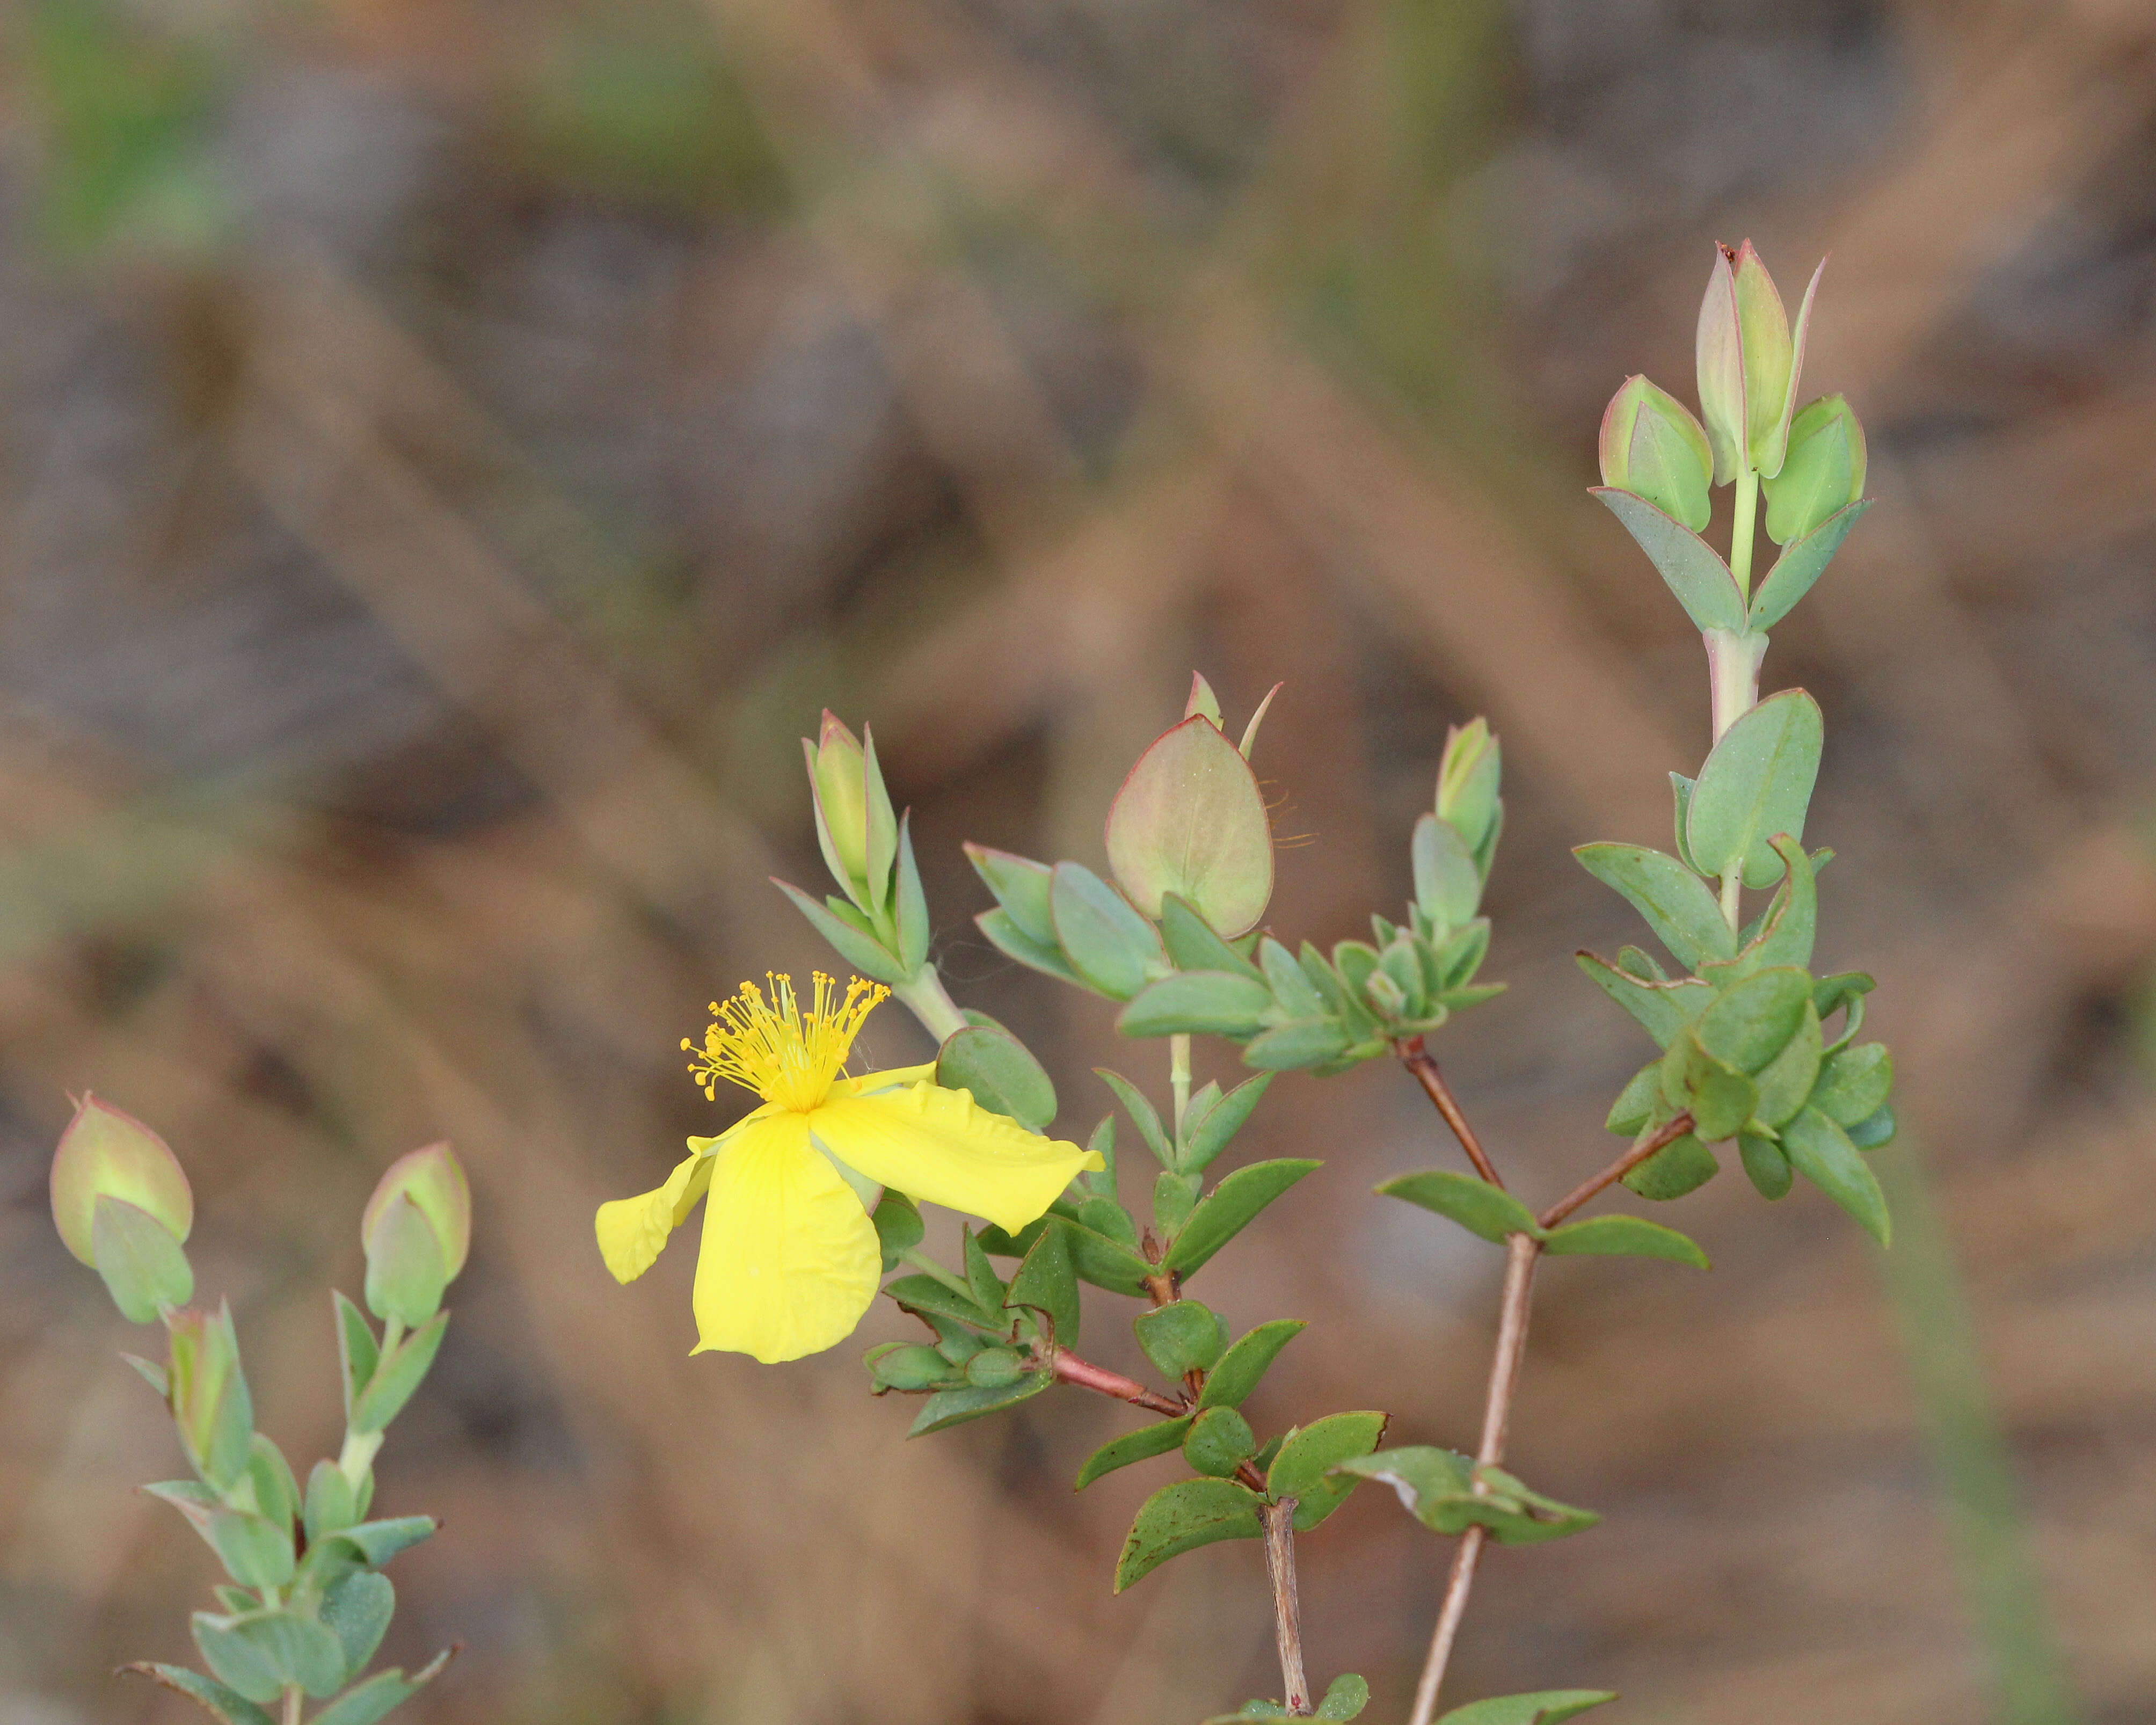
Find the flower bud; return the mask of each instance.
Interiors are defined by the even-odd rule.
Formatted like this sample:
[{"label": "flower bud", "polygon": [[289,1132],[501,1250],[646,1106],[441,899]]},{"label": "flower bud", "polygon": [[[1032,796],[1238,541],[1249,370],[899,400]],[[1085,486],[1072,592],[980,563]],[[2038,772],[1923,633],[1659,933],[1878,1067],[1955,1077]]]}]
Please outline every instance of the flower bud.
[{"label": "flower bud", "polygon": [[864,750],[851,731],[827,709],[824,711],[819,738],[814,746],[803,740],[811,779],[819,838],[834,877],[857,899],[862,896],[852,889],[865,885],[867,869],[867,824]]},{"label": "flower bud", "polygon": [[1111,805],[1106,827],[1106,845],[1112,871],[1130,901],[1147,917],[1159,918],[1167,894],[1181,896],[1219,935],[1232,939],[1257,925],[1275,883],[1272,835],[1263,795],[1245,757],[1210,719],[1200,713],[1186,718],[1153,742],[1133,767]]},{"label": "flower bud", "polygon": [[1763,481],[1767,500],[1766,530],[1775,543],[1787,544],[1808,534],[1863,495],[1867,454],[1861,424],[1842,396],[1835,394],[1810,402],[1792,421],[1784,466],[1777,475]]},{"label": "flower bud", "polygon": [[95,1265],[95,1221],[97,1202],[100,1197],[118,1199],[154,1218],[179,1241],[185,1241],[192,1228],[192,1203],[190,1185],[175,1156],[160,1136],[136,1118],[85,1093],[58,1145],[50,1171],[50,1198],[56,1228],[70,1252],[85,1264]]},{"label": "flower bud", "polygon": [[250,1459],[253,1430],[252,1408],[228,1301],[213,1315],[192,1309],[176,1312],[167,1320],[170,1337],[169,1393],[176,1427],[189,1459],[205,1481],[220,1491],[228,1489],[245,1470]]},{"label": "flower bud", "polygon": [[463,1266],[470,1244],[470,1205],[468,1182],[449,1144],[439,1143],[406,1154],[386,1172],[363,1212],[361,1233],[367,1261],[365,1295],[369,1307],[378,1317],[393,1317],[414,1328],[435,1315],[446,1285]]},{"label": "flower bud", "polygon": [[1438,817],[1456,832],[1482,875],[1486,877],[1502,820],[1501,779],[1501,749],[1485,718],[1478,716],[1466,726],[1450,727],[1438,774],[1435,809]]},{"label": "flower bud", "polygon": [[1713,459],[1706,432],[1685,405],[1641,375],[1628,377],[1609,403],[1602,423],[1599,445],[1600,470],[1604,484],[1636,495],[1696,531],[1704,529],[1710,519]]},{"label": "flower bud", "polygon": [[1783,463],[1809,316],[1820,275],[1815,271],[1794,334],[1773,280],[1748,239],[1738,250],[1720,245],[1697,326],[1696,353],[1702,413],[1712,454],[1716,483],[1730,483],[1747,467],[1767,477],[1779,472]]},{"label": "flower bud", "polygon": [[429,1222],[441,1250],[446,1278],[453,1281],[466,1263],[471,1228],[471,1201],[468,1179],[450,1144],[445,1140],[407,1153],[391,1164],[382,1177],[362,1214],[362,1237],[374,1231],[381,1214],[398,1194],[407,1196]]}]

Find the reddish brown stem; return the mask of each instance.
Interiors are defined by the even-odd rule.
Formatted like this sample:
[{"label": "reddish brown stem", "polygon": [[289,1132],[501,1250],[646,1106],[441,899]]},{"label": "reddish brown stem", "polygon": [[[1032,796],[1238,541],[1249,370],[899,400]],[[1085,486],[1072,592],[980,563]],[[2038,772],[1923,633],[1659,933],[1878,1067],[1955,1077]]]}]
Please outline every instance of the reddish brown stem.
[{"label": "reddish brown stem", "polygon": [[1694,1120],[1689,1111],[1681,1113],[1546,1210],[1538,1219],[1542,1228],[1552,1228],[1609,1186],[1663,1148],[1693,1130]]},{"label": "reddish brown stem", "polygon": [[1409,1071],[1414,1076],[1460,1142],[1481,1178],[1502,1190],[1505,1185],[1450,1090],[1434,1056],[1427,1053],[1423,1037],[1418,1036],[1396,1043],[1394,1049]]},{"label": "reddish brown stem", "polygon": [[[1499,1331],[1491,1368],[1478,1463],[1487,1467],[1503,1461],[1512,1407],[1522,1366],[1529,1322],[1533,1278],[1541,1252],[1540,1243],[1525,1234],[1515,1234],[1507,1239],[1507,1266],[1502,1298]],[[1447,1665],[1465,1612],[1487,1532],[1480,1523],[1467,1528],[1457,1552],[1410,1717],[1410,1725],[1430,1725]],[[1478,1478],[1476,1491],[1485,1489]]]},{"label": "reddish brown stem", "polygon": [[1101,1394],[1169,1417],[1179,1417],[1190,1410],[1184,1403],[1150,1389],[1124,1375],[1090,1363],[1060,1348],[1053,1354],[1052,1369],[1056,1380]]}]

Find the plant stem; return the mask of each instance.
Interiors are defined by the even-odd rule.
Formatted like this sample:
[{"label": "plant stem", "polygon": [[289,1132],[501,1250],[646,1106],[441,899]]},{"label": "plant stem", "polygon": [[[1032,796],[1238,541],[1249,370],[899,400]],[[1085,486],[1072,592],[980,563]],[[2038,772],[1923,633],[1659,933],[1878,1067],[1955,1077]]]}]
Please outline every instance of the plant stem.
[{"label": "plant stem", "polygon": [[1179,1418],[1191,1410],[1184,1403],[1147,1389],[1135,1380],[1081,1358],[1060,1348],[1053,1354],[1051,1368],[1056,1380],[1106,1395],[1172,1418]]},{"label": "plant stem", "polygon": [[1503,1190],[1504,1184],[1443,1076],[1435,1059],[1427,1052],[1423,1038],[1419,1036],[1395,1044],[1395,1051],[1419,1083],[1461,1145],[1481,1179]]},{"label": "plant stem", "polygon": [[1312,1711],[1302,1652],[1294,1548],[1293,1518],[1297,1502],[1291,1497],[1262,1507],[1259,1512],[1264,1529],[1266,1559],[1276,1614],[1277,1648],[1284,1691],[1283,1701],[1290,1717],[1310,1717]]},{"label": "plant stem", "polygon": [[1651,1134],[1642,1138],[1614,1162],[1547,1209],[1537,1219],[1542,1228],[1553,1228],[1603,1190],[1671,1142],[1692,1130],[1694,1122],[1688,1111],[1681,1113]]},{"label": "plant stem", "polygon": [[1737,478],[1731,547],[1730,567],[1741,594],[1748,600],[1751,588],[1750,577],[1756,531],[1756,511],[1760,475],[1749,466],[1748,456]]},{"label": "plant stem", "polygon": [[280,1717],[280,1725],[300,1725],[303,1718],[305,1692],[299,1685],[286,1685],[283,1693]]},{"label": "plant stem", "polygon": [[910,1009],[939,1045],[957,1031],[967,1028],[969,1022],[943,987],[937,965],[927,963],[909,981],[891,987],[892,997]]},{"label": "plant stem", "polygon": [[[1478,1462],[1479,1466],[1496,1466],[1503,1461],[1512,1407],[1523,1363],[1531,1313],[1532,1284],[1541,1245],[1529,1235],[1517,1233],[1508,1238],[1507,1269],[1502,1296],[1498,1335],[1492,1362]],[[1462,1536],[1410,1717],[1410,1725],[1430,1725],[1487,1536],[1486,1528],[1476,1523]],[[1476,1491],[1486,1489],[1478,1477]]]}]

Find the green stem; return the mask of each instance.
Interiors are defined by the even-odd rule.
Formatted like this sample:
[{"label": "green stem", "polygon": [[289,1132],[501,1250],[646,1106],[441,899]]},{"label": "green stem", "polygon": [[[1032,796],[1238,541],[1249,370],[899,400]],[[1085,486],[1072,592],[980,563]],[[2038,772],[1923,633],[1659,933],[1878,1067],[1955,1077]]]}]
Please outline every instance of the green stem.
[{"label": "green stem", "polygon": [[1749,600],[1759,475],[1747,465],[1737,479],[1730,562],[1730,567],[1741,594]]},{"label": "green stem", "polygon": [[280,1725],[300,1725],[304,1714],[305,1692],[299,1685],[287,1685],[284,1690]]},{"label": "green stem", "polygon": [[891,988],[892,997],[911,1011],[939,1045],[957,1031],[967,1028],[969,1022],[947,993],[935,964],[925,963],[911,980]]}]

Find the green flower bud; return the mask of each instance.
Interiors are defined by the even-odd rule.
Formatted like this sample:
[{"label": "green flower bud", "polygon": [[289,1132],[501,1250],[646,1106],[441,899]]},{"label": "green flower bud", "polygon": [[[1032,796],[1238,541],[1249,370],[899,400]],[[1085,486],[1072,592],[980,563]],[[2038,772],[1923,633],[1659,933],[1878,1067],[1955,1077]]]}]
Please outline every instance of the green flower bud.
[{"label": "green flower bud", "polygon": [[893,1390],[914,1394],[943,1387],[963,1377],[933,1347],[899,1343],[887,1344],[870,1353],[864,1360],[872,1378],[872,1393],[880,1394]]},{"label": "green flower bud", "polygon": [[1464,726],[1452,726],[1449,731],[1438,776],[1435,808],[1438,817],[1454,829],[1486,878],[1502,823],[1502,806],[1500,793],[1502,764],[1500,747],[1485,717],[1478,716]]},{"label": "green flower bud", "polygon": [[220,1491],[228,1491],[246,1469],[250,1460],[253,1429],[251,1399],[244,1374],[228,1301],[213,1315],[192,1309],[173,1313],[167,1320],[170,1339],[169,1389],[171,1408],[184,1450],[203,1481]]},{"label": "green flower bud", "polygon": [[385,1170],[362,1216],[362,1240],[375,1231],[382,1214],[397,1195],[407,1196],[429,1223],[440,1251],[446,1280],[454,1280],[466,1263],[471,1227],[471,1201],[468,1179],[449,1142],[440,1142],[404,1154]]},{"label": "green flower bud", "polygon": [[50,1198],[56,1228],[69,1251],[84,1263],[95,1266],[95,1218],[100,1197],[118,1199],[157,1219],[178,1241],[185,1241],[192,1228],[192,1203],[190,1185],[175,1156],[160,1136],[136,1118],[85,1093],[58,1145],[50,1171]]},{"label": "green flower bud", "polygon": [[1737,250],[1721,245],[1698,319],[1696,351],[1702,414],[1712,453],[1716,483],[1729,483],[1747,468],[1768,477],[1779,472],[1783,463],[1810,315],[1820,275],[1815,270],[1793,335],[1779,293],[1748,239]]},{"label": "green flower bud", "polygon": [[1628,377],[1609,403],[1602,423],[1599,443],[1600,470],[1604,484],[1636,495],[1697,532],[1710,519],[1713,458],[1706,432],[1684,404],[1641,375]]},{"label": "green flower bud", "polygon": [[827,709],[824,711],[818,742],[803,742],[810,775],[819,839],[833,876],[858,902],[863,900],[867,875],[867,808],[864,749],[851,731]]},{"label": "green flower bud", "polygon": [[362,1215],[362,1235],[367,1265],[365,1293],[369,1307],[378,1317],[393,1317],[414,1328],[435,1315],[447,1283],[461,1270],[469,1249],[470,1205],[468,1182],[449,1146],[444,1142],[407,1153],[387,1170]]},{"label": "green flower bud", "polygon": [[1786,456],[1780,472],[1763,482],[1767,500],[1766,529],[1773,541],[1783,545],[1805,536],[1863,495],[1866,465],[1866,449],[1861,424],[1841,395],[1815,399],[1794,417],[1790,427]]},{"label": "green flower bud", "polygon": [[1217,933],[1232,939],[1257,925],[1274,885],[1273,841],[1264,798],[1246,759],[1212,720],[1199,711],[1156,739],[1134,766],[1111,804],[1106,827],[1106,846],[1112,870],[1127,898],[1146,916],[1158,919],[1168,894],[1182,896]]}]

